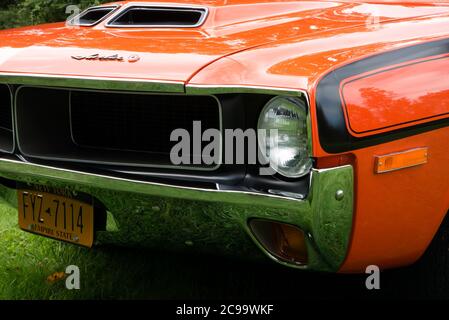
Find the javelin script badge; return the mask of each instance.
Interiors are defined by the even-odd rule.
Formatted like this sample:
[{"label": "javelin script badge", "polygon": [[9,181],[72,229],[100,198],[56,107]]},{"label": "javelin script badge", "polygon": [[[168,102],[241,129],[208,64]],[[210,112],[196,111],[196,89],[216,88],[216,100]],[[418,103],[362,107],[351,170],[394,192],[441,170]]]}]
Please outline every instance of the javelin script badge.
[{"label": "javelin script badge", "polygon": [[71,58],[79,61],[83,60],[94,61],[112,61],[123,62],[127,61],[131,63],[132,63],[136,62],[140,60],[140,57],[138,55],[134,55],[130,56],[126,59],[124,57],[117,54],[113,55],[109,55],[93,54],[91,55],[87,55],[71,56]]}]

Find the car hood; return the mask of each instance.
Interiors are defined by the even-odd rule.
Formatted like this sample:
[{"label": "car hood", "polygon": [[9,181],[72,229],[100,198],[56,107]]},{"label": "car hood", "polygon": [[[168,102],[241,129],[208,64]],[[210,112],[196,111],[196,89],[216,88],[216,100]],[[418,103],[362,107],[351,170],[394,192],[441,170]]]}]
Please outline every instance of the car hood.
[{"label": "car hood", "polygon": [[237,2],[208,4],[209,14],[204,24],[197,28],[155,28],[151,29],[139,28],[109,28],[103,24],[93,27],[79,27],[67,26],[62,23],[15,29],[0,32],[0,71],[1,75],[19,74],[136,79],[163,81],[187,82],[203,68],[223,57],[252,48],[284,39],[297,37],[316,38],[323,32],[346,30],[351,27],[364,24],[368,21],[379,21],[409,18],[447,11],[447,8],[430,5],[399,5],[312,1],[284,2],[260,2],[251,4]]}]

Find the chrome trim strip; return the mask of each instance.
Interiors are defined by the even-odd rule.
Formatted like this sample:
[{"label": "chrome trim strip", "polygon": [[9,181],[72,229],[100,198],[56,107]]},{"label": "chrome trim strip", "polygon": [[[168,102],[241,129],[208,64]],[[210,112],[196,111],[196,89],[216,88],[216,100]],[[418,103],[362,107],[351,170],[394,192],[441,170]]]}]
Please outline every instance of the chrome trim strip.
[{"label": "chrome trim strip", "polygon": [[256,93],[278,95],[282,94],[285,95],[298,96],[298,92],[301,97],[305,98],[309,105],[309,99],[306,91],[302,90],[286,88],[276,87],[257,86],[241,85],[204,85],[186,84],[186,94],[198,94],[206,92],[213,94],[243,93]]},{"label": "chrome trim strip", "polygon": [[[176,5],[168,3],[166,4],[139,4],[133,3],[130,5],[126,6],[115,15],[106,22],[105,26],[109,28],[195,28],[203,25],[206,19],[209,14],[209,10],[207,7],[193,6],[177,4]],[[192,25],[128,25],[112,24],[117,20],[129,11],[137,8],[145,8],[157,10],[161,11],[165,9],[166,10],[171,10],[169,9],[196,12],[201,11],[201,16],[199,20],[196,24]]]},{"label": "chrome trim strip", "polygon": [[[14,97],[12,89],[9,84],[2,84],[5,85],[7,87],[10,95],[10,99],[11,117],[12,133],[12,138],[13,140],[12,145],[12,149],[10,150],[8,150],[1,148],[0,149],[1,152],[4,152],[12,154],[14,151],[16,146],[15,143],[15,130],[14,111]],[[3,130],[7,131],[11,131],[11,130],[10,130],[6,128],[0,128]]]},{"label": "chrome trim strip", "polygon": [[307,105],[307,116],[306,120],[307,132],[308,139],[307,140],[307,146],[310,159],[311,158],[313,158],[313,143],[312,138],[313,130],[312,126],[311,113],[309,100],[307,95],[306,93],[305,97]]},{"label": "chrome trim strip", "polygon": [[82,88],[110,90],[141,91],[176,93],[184,93],[184,82],[180,81],[162,81],[143,79],[132,79],[120,78],[75,76],[61,75],[39,74],[9,73],[0,72],[0,83],[9,84],[30,85],[56,87],[71,88]]},{"label": "chrome trim strip", "polygon": [[[200,95],[203,96],[208,96],[214,98],[217,102],[219,118],[220,131],[222,135],[222,139],[220,141],[220,163],[213,167],[201,167],[177,165],[162,165],[142,164],[122,162],[96,161],[92,161],[80,159],[49,157],[37,156],[28,154],[22,150],[19,137],[18,130],[15,130],[18,150],[26,157],[45,160],[51,160],[81,163],[107,165],[124,166],[148,168],[170,169],[175,170],[202,171],[211,172],[220,168],[223,163],[223,139],[224,135],[223,128],[223,112],[220,100],[215,95]],[[40,86],[21,86],[15,91],[14,104],[14,108],[13,108],[15,123],[14,121],[15,128],[18,128],[17,119],[17,97],[21,89],[26,88],[37,88],[59,90],[68,90],[70,96],[72,91],[91,92],[113,92],[111,91],[101,90],[97,90],[65,88],[60,88]],[[163,93],[139,92],[119,91],[113,91],[115,93],[149,95],[167,95]],[[73,140],[72,125],[70,121],[70,128],[71,138],[74,144],[78,145],[74,139]],[[184,94],[171,93],[170,95],[184,96]],[[115,150],[124,152],[133,150]],[[71,108],[71,99],[69,102],[69,108]],[[97,150],[101,150],[99,147]]]},{"label": "chrome trim strip", "polygon": [[[65,169],[28,162],[0,158],[0,171],[5,172],[17,172],[17,170],[8,170],[1,164],[5,162],[9,166],[16,166],[24,168],[23,174],[29,174],[35,176],[44,175],[48,178],[53,178],[67,181],[68,182],[75,182],[84,185],[90,184],[100,188],[104,188],[112,190],[123,191],[132,190],[147,194],[154,194],[155,189],[144,189],[147,187],[152,187],[169,188],[178,192],[187,191],[187,194],[179,193],[170,194],[171,197],[187,199],[194,199],[192,192],[198,192],[205,193],[208,195],[196,197],[196,199],[214,201],[210,197],[219,197],[219,201],[234,202],[226,196],[233,193],[237,198],[242,197],[240,200],[245,200],[247,196],[253,196],[259,199],[267,198],[277,200],[281,202],[304,203],[305,200],[290,198],[269,194],[264,194],[250,191],[220,190],[179,186],[153,182],[129,179],[105,175],[84,172],[75,170]],[[168,196],[166,190],[159,190],[155,195],[162,196]],[[319,170],[313,170],[319,173]],[[249,200],[248,204],[252,203]]]},{"label": "chrome trim strip", "polygon": [[[69,26],[90,27],[94,26],[105,20],[111,16],[114,12],[116,12],[120,5],[109,5],[105,6],[98,6],[90,7],[83,11],[79,14],[67,22]],[[91,24],[88,24],[72,23],[90,11],[94,11],[102,9],[110,9],[108,8],[113,9],[109,12],[103,17],[95,22]]]}]

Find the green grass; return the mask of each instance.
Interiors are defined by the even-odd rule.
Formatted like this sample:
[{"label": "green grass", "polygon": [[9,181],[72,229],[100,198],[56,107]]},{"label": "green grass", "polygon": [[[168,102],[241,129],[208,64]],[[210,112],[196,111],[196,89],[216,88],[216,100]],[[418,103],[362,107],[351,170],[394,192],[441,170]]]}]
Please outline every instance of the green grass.
[{"label": "green grass", "polygon": [[[17,228],[17,210],[1,202],[0,207],[1,214],[0,219],[0,299],[55,299],[94,298],[118,298],[117,293],[124,297],[134,297],[133,293],[126,290],[126,286],[116,285],[120,278],[110,264],[112,257],[106,250],[96,250],[92,251],[40,237],[23,232]],[[73,264],[80,266],[83,289],[79,291],[70,291],[66,289],[64,280],[51,283],[47,281],[47,277],[56,272],[64,271],[67,266]],[[119,264],[122,269],[126,271],[124,258],[114,261]]]},{"label": "green grass", "polygon": [[[0,299],[163,299],[196,296],[202,291],[195,283],[186,283],[183,273],[179,269],[179,256],[174,256],[138,249],[111,247],[101,247],[90,250],[59,242],[27,233],[17,229],[17,210],[0,200]],[[81,290],[70,291],[66,289],[64,280],[51,283],[47,281],[48,276],[56,272],[63,272],[68,265],[77,265],[81,272]],[[190,265],[189,274],[191,279],[200,278],[203,270],[196,271]]]},{"label": "green grass", "polygon": [[[389,295],[391,291],[383,289],[379,292],[368,292],[365,288],[365,276],[345,276],[303,272],[279,266],[270,262],[264,264],[211,256],[160,252],[152,250],[105,246],[86,249],[37,236],[19,230],[17,226],[17,210],[0,199],[0,299],[233,299],[244,298],[248,299],[281,298],[299,299],[303,298],[362,297],[384,297]],[[51,283],[46,278],[56,272],[63,272],[68,265],[77,265],[81,272],[81,290],[68,291],[63,280]],[[383,283],[385,289],[386,280]]]}]

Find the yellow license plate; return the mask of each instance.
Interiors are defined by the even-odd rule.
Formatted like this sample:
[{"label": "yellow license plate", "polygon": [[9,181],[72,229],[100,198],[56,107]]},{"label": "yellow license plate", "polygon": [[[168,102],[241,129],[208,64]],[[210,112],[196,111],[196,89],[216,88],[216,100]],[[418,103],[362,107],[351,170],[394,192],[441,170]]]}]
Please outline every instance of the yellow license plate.
[{"label": "yellow license plate", "polygon": [[56,239],[88,247],[93,245],[94,232],[93,213],[94,210],[92,204],[88,204],[77,200],[62,196],[44,192],[28,190],[18,190],[18,200],[19,222],[20,228],[29,232]]}]

